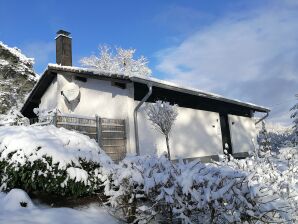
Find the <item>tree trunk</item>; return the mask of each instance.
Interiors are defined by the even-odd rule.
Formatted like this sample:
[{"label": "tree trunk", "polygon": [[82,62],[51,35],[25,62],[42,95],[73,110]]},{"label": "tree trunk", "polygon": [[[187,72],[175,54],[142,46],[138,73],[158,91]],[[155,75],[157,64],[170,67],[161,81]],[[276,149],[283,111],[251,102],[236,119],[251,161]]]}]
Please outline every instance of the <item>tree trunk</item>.
[{"label": "tree trunk", "polygon": [[166,135],[166,143],[167,147],[168,155],[169,160],[171,160],[171,157],[169,143],[169,137],[170,136]]}]

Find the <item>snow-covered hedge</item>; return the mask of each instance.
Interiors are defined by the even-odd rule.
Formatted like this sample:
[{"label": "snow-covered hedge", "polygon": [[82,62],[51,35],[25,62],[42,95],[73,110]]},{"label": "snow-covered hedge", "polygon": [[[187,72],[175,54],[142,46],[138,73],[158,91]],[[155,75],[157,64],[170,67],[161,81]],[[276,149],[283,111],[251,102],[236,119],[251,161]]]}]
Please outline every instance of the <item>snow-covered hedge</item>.
[{"label": "snow-covered hedge", "polygon": [[275,194],[277,188],[270,186],[269,182],[264,182],[260,179],[259,174],[253,171],[249,172],[234,165],[229,164],[228,159],[219,163],[207,164],[196,161],[185,163],[182,161],[175,163],[170,161],[165,157],[145,156],[139,157],[133,156],[125,158],[117,167],[115,167],[110,179],[105,182],[105,192],[109,199],[110,204],[114,207],[116,214],[123,217],[127,221],[136,221],[147,223],[151,220],[170,223],[176,220],[181,220],[185,223],[227,223],[244,222],[253,223],[258,220],[266,222],[277,221],[291,221],[292,207],[288,199]]},{"label": "snow-covered hedge", "polygon": [[294,219],[298,220],[298,148],[289,147],[280,149],[279,154],[271,153],[267,154],[264,158],[259,158],[255,152],[252,156],[242,160],[238,160],[230,156],[219,163],[220,166],[226,165],[234,169],[241,170],[245,172],[249,173],[254,176],[251,179],[251,183],[254,184],[262,183],[268,186],[270,186],[270,190],[274,196],[287,202],[289,205],[281,210],[287,210],[289,214],[295,214]]},{"label": "snow-covered hedge", "polygon": [[9,127],[0,127],[0,181],[1,185],[0,190],[8,190],[14,188],[20,188],[32,193],[33,191],[51,193],[59,195],[73,195],[77,196],[81,195],[90,194],[99,189],[101,182],[99,177],[102,167],[109,167],[112,163],[111,159],[100,149],[95,141],[84,135],[61,128],[57,128],[53,126],[34,126],[13,126]]}]

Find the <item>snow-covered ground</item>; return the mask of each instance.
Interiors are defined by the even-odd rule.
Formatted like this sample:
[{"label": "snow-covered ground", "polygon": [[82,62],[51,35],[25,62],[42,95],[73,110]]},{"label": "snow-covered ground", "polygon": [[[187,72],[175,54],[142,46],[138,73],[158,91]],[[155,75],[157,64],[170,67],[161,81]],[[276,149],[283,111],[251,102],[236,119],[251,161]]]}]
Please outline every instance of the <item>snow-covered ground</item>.
[{"label": "snow-covered ground", "polygon": [[[229,155],[223,156],[220,161],[207,164],[196,161],[187,162],[181,161],[173,163],[164,156],[128,156],[118,164],[113,163],[109,157],[102,151],[96,142],[88,137],[72,131],[52,126],[8,126],[0,128],[0,176],[1,190],[11,191],[7,194],[0,192],[0,223],[117,223],[116,216],[119,220],[138,221],[145,223],[158,221],[171,222],[175,220],[182,220],[186,223],[244,223],[253,223],[257,220],[261,222],[295,223],[298,219],[298,151],[296,147],[290,147],[281,149],[278,154],[268,152],[261,156],[256,152],[252,152],[252,156],[242,160],[237,160]],[[106,196],[111,207],[105,209],[95,204],[75,209],[67,208],[52,208],[32,201],[24,191],[16,189],[20,185],[28,192],[41,192],[50,195],[66,195],[70,196],[91,195],[100,190]],[[113,213],[112,217],[108,211]]]},{"label": "snow-covered ground", "polygon": [[[68,223],[75,224],[114,224],[119,222],[108,213],[106,209],[95,204],[92,204],[87,207],[77,208],[78,209],[64,208],[55,208],[47,207],[40,205],[35,205],[28,196],[25,192],[19,189],[12,189],[8,194],[0,193],[0,223],[19,224],[29,223],[32,224],[64,224]],[[19,204],[23,202],[28,204],[25,205],[28,207],[23,207]]]}]

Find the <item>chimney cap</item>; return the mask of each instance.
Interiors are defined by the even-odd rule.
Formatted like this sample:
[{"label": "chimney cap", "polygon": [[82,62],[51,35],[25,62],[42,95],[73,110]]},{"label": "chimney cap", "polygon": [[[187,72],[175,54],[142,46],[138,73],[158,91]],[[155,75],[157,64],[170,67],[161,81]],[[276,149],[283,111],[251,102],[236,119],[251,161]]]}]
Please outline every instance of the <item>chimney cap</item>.
[{"label": "chimney cap", "polygon": [[62,35],[69,36],[71,33],[67,31],[63,30],[59,30],[56,34],[58,35]]}]

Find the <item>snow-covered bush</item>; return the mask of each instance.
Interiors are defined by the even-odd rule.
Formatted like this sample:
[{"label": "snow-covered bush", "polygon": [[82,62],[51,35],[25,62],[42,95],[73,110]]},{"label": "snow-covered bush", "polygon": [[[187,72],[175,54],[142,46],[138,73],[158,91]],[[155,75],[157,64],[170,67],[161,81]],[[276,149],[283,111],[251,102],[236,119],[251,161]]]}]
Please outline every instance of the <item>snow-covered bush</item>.
[{"label": "snow-covered bush", "polygon": [[215,164],[206,164],[196,161],[185,163],[182,161],[175,163],[169,160],[164,156],[160,157],[150,156],[138,156],[136,157],[127,157],[117,166],[112,174],[111,181],[106,183],[105,194],[110,196],[109,202],[115,209],[116,214],[123,216],[126,221],[138,221],[142,223],[147,223],[153,220],[169,223],[180,220],[186,223],[227,223],[244,222],[253,223],[258,220],[266,222],[277,221],[289,221],[292,215],[286,211],[290,206],[287,201],[275,194],[275,190],[269,185],[256,178],[254,172],[248,172],[235,166],[229,165],[227,161]]},{"label": "snow-covered bush", "polygon": [[[148,221],[157,214],[155,212],[156,207],[152,208],[152,210],[148,210],[145,204],[149,204],[149,207],[153,205],[161,205],[161,201],[157,201],[155,204],[155,200],[157,200],[157,192],[161,191],[166,195],[161,196],[165,198],[167,194],[165,186],[171,187],[173,185],[174,181],[171,168],[172,164],[166,156],[159,157],[153,156],[128,156],[116,166],[111,176],[111,181],[105,183],[105,194],[110,197],[108,202],[115,208],[115,212],[129,222],[136,220]],[[164,208],[169,208],[171,204],[164,204]]]},{"label": "snow-covered bush", "polygon": [[100,149],[95,141],[84,135],[61,128],[57,128],[53,126],[38,126],[34,127],[30,126],[12,126],[10,127],[0,127],[0,181],[1,185],[0,190],[8,190],[14,188],[20,188],[30,192],[34,191],[54,194],[59,195],[74,195],[76,196],[95,193],[100,187],[101,182],[99,176],[102,166],[109,167],[112,163],[111,159]]},{"label": "snow-covered bush", "polygon": [[56,122],[53,120],[57,118],[54,117],[58,115],[56,114],[59,114],[59,110],[56,108],[51,110],[36,108],[34,108],[33,111],[37,116],[37,118],[36,122],[40,124],[53,124]]},{"label": "snow-covered bush", "polygon": [[14,107],[10,109],[7,114],[0,114],[0,126],[4,126],[21,125],[29,125],[29,119],[25,117]]},{"label": "snow-covered bush", "polygon": [[255,153],[252,153],[252,156],[242,160],[238,160],[229,155],[230,158],[225,157],[219,164],[221,166],[228,166],[234,169],[241,170],[252,175],[251,183],[255,184],[260,183],[270,187],[270,191],[275,197],[283,200],[287,202],[288,206],[281,209],[284,211],[288,211],[289,214],[294,214],[293,220],[298,220],[297,213],[298,215],[298,148],[281,148],[278,154],[272,152],[261,158]]}]

